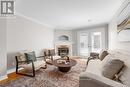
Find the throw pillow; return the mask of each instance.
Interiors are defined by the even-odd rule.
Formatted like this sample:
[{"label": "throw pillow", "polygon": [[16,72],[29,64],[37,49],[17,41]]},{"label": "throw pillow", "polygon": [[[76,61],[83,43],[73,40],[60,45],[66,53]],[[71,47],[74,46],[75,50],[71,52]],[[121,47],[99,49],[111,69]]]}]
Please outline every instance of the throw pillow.
[{"label": "throw pillow", "polygon": [[107,63],[103,65],[102,70],[102,75],[105,77],[112,79],[114,78],[115,74],[119,73],[120,69],[123,67],[124,63],[124,62],[118,59],[111,59],[107,62],[105,62]]},{"label": "throw pillow", "polygon": [[109,53],[105,50],[101,52],[99,56],[99,59],[102,61],[108,54]]},{"label": "throw pillow", "polygon": [[16,53],[18,54],[16,54],[18,58],[18,61],[26,61],[26,58],[25,53],[32,52],[32,50],[22,50],[18,52]]},{"label": "throw pillow", "polygon": [[28,64],[29,62],[30,64],[30,60],[36,61],[36,59],[35,52],[33,51],[31,52],[25,53],[26,59]]},{"label": "throw pillow", "polygon": [[125,65],[119,74],[120,76],[119,77],[119,81],[124,84],[127,85],[129,85],[130,83],[129,84],[130,79],[129,81],[130,75],[129,71],[130,73],[129,68],[129,67]]}]

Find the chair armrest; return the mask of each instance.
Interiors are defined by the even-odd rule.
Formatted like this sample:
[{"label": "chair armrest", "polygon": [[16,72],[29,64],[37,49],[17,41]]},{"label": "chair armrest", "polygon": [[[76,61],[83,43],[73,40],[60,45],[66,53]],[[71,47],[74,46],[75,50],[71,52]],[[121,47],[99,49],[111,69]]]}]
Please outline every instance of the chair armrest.
[{"label": "chair armrest", "polygon": [[[27,63],[27,61],[20,61],[18,60],[18,56],[15,56],[16,62],[16,66],[18,66],[20,62],[22,64],[23,63]],[[34,63],[33,62],[35,61],[31,60],[27,60],[31,62],[33,67],[34,67]]]},{"label": "chair armrest", "polygon": [[39,57],[35,57],[38,58],[42,58],[46,56],[37,56]]},{"label": "chair armrest", "polygon": [[27,63],[27,61],[18,61],[18,63]]},{"label": "chair armrest", "polygon": [[35,62],[33,60],[29,60],[27,61],[18,61],[18,63],[24,63],[31,62]]},{"label": "chair armrest", "polygon": [[37,58],[37,60],[44,60],[45,62],[45,56],[39,56],[35,58]]},{"label": "chair armrest", "polygon": [[80,84],[79,87],[129,87],[120,83],[104,77],[103,76],[99,76],[95,74],[88,72],[84,72],[82,73],[81,73],[79,78],[80,80],[79,79]]}]

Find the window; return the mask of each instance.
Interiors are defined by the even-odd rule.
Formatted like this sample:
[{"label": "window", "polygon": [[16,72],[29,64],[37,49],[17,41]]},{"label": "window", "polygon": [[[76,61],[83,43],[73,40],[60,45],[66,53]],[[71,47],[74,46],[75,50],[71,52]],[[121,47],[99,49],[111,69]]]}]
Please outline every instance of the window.
[{"label": "window", "polygon": [[86,33],[80,33],[80,55],[83,56],[87,55],[88,53],[88,34]]},{"label": "window", "polygon": [[59,37],[59,41],[69,41],[69,37],[65,35],[63,35]]},{"label": "window", "polygon": [[93,32],[92,35],[92,51],[97,52],[99,52],[100,51],[102,47],[101,46],[101,32]]}]

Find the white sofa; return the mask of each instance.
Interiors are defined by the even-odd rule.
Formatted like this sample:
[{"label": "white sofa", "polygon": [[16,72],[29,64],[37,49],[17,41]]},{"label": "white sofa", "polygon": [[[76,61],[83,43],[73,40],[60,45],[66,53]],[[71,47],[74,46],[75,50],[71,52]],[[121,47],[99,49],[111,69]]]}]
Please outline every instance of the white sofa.
[{"label": "white sofa", "polygon": [[[130,87],[130,56],[129,52],[122,50],[112,50],[114,51],[109,51],[109,53],[105,58],[105,59],[101,61],[98,59],[93,60],[89,61],[88,65],[86,69],[86,71],[81,73],[79,79],[79,87]],[[120,78],[120,79],[122,83],[120,83],[118,82],[105,77],[101,74],[101,71],[103,63],[106,63],[104,62],[110,59],[119,59],[123,61],[124,61],[125,65],[125,66],[122,71],[123,72]]]}]

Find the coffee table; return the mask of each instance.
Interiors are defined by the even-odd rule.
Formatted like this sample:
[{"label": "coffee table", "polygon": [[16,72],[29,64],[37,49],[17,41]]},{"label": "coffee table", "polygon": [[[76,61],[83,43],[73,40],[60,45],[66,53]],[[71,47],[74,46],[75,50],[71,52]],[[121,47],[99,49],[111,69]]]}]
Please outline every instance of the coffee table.
[{"label": "coffee table", "polygon": [[57,59],[53,61],[53,66],[54,64],[57,68],[58,66],[59,71],[64,72],[68,72],[71,68],[71,67],[76,65],[77,63],[77,61],[72,59],[70,59],[68,64],[62,63],[57,63],[57,60],[61,60],[62,59]]}]

